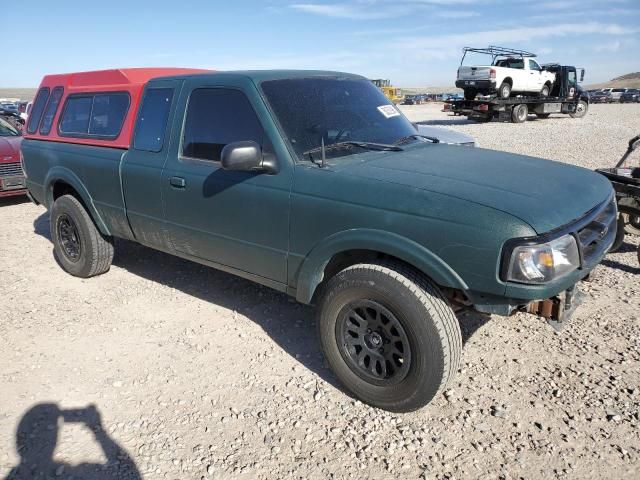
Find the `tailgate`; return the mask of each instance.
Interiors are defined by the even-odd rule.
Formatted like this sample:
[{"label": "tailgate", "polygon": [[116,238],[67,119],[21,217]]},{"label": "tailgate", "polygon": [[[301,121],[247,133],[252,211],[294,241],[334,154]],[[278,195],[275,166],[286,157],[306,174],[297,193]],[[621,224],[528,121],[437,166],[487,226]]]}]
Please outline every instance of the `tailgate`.
[{"label": "tailgate", "polygon": [[487,66],[481,66],[477,67],[471,66],[460,66],[458,70],[458,79],[463,80],[489,80],[491,67]]}]

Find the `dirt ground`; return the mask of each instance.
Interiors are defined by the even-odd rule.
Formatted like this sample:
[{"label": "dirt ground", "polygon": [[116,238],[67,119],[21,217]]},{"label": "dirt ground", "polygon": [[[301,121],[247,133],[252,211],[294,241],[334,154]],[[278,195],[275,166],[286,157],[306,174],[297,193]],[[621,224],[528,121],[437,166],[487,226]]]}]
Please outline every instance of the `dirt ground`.
[{"label": "dirt ground", "polygon": [[[593,282],[581,285],[587,296],[569,326],[559,334],[538,318],[521,314],[506,318],[468,314],[460,317],[465,342],[460,370],[450,389],[423,410],[402,416],[372,409],[348,397],[325,366],[316,340],[313,309],[296,303],[281,294],[234,277],[124,241],[117,242],[114,264],[109,273],[86,281],[64,274],[53,258],[47,212],[19,198],[0,201],[0,387],[0,479],[20,465],[23,478],[124,478],[136,479],[281,478],[461,479],[640,478],[640,309],[636,239],[629,237],[621,252],[609,255]],[[597,105],[582,121],[561,117],[521,124],[475,124],[440,112],[434,105],[406,107],[409,118],[473,134],[483,147],[542,156],[591,168],[614,165],[629,138],[640,132],[640,105]]]}]

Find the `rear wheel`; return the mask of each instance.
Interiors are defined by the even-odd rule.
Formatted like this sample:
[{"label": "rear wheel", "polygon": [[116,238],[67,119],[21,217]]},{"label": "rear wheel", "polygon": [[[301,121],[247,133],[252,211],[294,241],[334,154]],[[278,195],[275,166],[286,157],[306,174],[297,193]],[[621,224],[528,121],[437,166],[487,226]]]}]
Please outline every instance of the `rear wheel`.
[{"label": "rear wheel", "polygon": [[588,104],[585,100],[580,100],[576,106],[576,110],[574,113],[570,113],[571,118],[582,118],[587,114],[588,108]]},{"label": "rear wheel", "polygon": [[103,236],[96,227],[93,221],[79,200],[71,195],[64,195],[56,199],[51,210],[50,221],[51,233],[56,257],[63,269],[72,275],[84,278],[88,278],[108,271],[112,262],[114,250],[111,238]]},{"label": "rear wheel", "polygon": [[318,314],[318,325],[322,349],[330,366],[343,385],[362,401],[376,407],[397,412],[405,412],[415,410],[427,404],[442,390],[457,370],[462,348],[462,340],[458,322],[451,308],[438,288],[421,274],[401,264],[393,263],[356,264],[347,268],[329,280],[321,298]]},{"label": "rear wheel", "polygon": [[528,108],[526,104],[520,104],[513,107],[511,114],[512,122],[515,123],[522,123],[527,120],[528,112]]},{"label": "rear wheel", "polygon": [[502,99],[507,99],[510,97],[511,93],[512,87],[509,83],[505,82],[503,82],[500,86],[498,90],[498,96]]},{"label": "rear wheel", "polygon": [[466,88],[468,89],[464,89],[464,98],[467,100],[474,100],[477,94],[478,93],[476,89],[470,88]]}]

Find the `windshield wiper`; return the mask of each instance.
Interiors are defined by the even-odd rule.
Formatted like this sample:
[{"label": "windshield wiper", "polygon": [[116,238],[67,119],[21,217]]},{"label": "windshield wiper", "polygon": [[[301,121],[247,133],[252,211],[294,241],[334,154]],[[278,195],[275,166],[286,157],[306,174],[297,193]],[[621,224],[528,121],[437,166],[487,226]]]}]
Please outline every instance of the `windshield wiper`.
[{"label": "windshield wiper", "polygon": [[302,153],[303,157],[309,155],[313,161],[312,155],[315,153],[322,153],[322,161],[321,166],[324,166],[325,154],[328,151],[348,147],[358,147],[366,150],[381,151],[403,151],[403,149],[397,145],[362,141],[345,141],[339,142],[325,146],[323,140],[321,146],[306,151]]},{"label": "windshield wiper", "polygon": [[396,141],[395,141],[393,145],[400,145],[408,142],[411,140],[423,138],[428,140],[435,144],[436,143],[440,143],[439,139],[435,137],[418,134],[411,134],[413,135],[409,135],[402,137]]}]

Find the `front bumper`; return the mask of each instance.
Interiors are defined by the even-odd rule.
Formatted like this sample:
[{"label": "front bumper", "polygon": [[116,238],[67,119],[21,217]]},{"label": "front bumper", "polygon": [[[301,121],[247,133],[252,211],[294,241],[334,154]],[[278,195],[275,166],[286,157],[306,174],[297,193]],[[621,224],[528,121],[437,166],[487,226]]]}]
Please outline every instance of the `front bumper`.
[{"label": "front bumper", "polygon": [[[553,232],[545,235],[553,238],[567,234],[574,235],[578,246],[581,264],[579,268],[555,281],[538,285],[507,282],[504,295],[502,296],[477,292],[466,292],[468,299],[476,310],[485,313],[507,316],[519,311],[535,313],[559,324],[568,320],[579,303],[579,296],[576,285],[590,276],[593,270],[603,259],[611,247],[616,237],[617,210],[614,196],[612,196],[580,219]],[[503,268],[510,255],[509,249],[505,248],[503,259]],[[539,242],[541,237],[536,237],[535,241]]]},{"label": "front bumper", "polygon": [[18,175],[14,175],[9,177],[0,177],[0,197],[4,197],[22,195],[26,194],[26,189],[25,180],[24,176]]},{"label": "front bumper", "polygon": [[496,85],[495,81],[489,80],[457,80],[455,84],[457,88],[465,89],[466,88],[474,88],[480,91],[484,91],[489,92],[496,90]]}]

